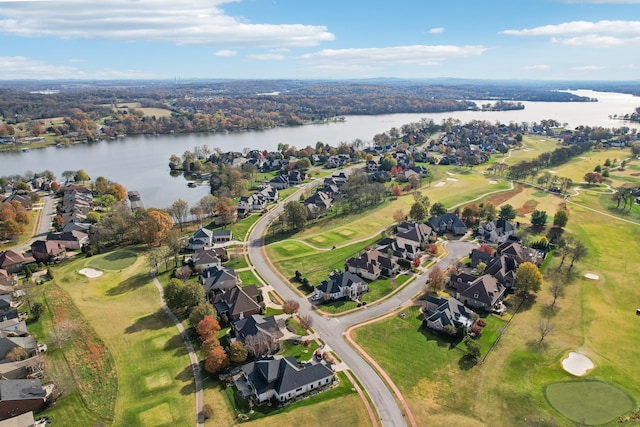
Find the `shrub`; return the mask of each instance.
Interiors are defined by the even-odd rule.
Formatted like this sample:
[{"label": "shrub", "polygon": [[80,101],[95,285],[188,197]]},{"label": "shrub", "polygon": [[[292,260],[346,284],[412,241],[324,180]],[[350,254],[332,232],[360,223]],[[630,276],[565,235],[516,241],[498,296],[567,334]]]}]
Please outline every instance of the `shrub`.
[{"label": "shrub", "polygon": [[469,334],[474,337],[478,337],[482,334],[482,330],[480,327],[473,325],[475,326],[470,327],[469,330]]},{"label": "shrub", "polygon": [[481,327],[485,327],[487,324],[486,323],[483,319],[479,319],[476,324],[477,324],[477,326]]},{"label": "shrub", "polygon": [[210,419],[213,415],[213,410],[209,404],[205,404],[203,407],[202,414],[205,419]]}]

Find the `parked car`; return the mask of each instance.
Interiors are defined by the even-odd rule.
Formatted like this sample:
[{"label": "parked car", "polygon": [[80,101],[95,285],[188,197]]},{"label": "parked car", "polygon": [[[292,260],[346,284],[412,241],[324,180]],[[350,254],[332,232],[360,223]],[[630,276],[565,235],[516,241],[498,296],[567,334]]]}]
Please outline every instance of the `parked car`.
[{"label": "parked car", "polygon": [[317,301],[321,299],[322,297],[321,295],[317,294],[311,297],[311,301]]}]

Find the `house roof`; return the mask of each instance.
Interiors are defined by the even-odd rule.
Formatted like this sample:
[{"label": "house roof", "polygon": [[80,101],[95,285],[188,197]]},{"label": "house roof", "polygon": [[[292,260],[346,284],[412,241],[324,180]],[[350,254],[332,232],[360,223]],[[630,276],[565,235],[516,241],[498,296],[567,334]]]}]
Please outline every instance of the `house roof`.
[{"label": "house roof", "polygon": [[31,246],[32,252],[44,253],[51,256],[60,254],[65,252],[66,250],[64,245],[58,241],[51,241],[35,240]]},{"label": "house roof", "polygon": [[216,264],[203,272],[203,277],[202,281],[205,292],[210,292],[214,289],[229,289],[237,284],[237,277],[233,268],[218,267]]},{"label": "house roof", "polygon": [[464,306],[464,304],[454,298],[450,298],[446,299],[437,297],[429,296],[427,300],[428,304],[435,307],[435,309],[429,310],[425,315],[425,320],[436,324],[438,327],[443,328],[448,325],[451,325],[455,327],[464,326],[471,326],[473,312]]},{"label": "house roof", "polygon": [[23,263],[27,261],[23,254],[13,250],[7,250],[0,253],[0,268],[6,268],[7,266],[11,266]]},{"label": "house roof", "polygon": [[261,332],[270,335],[274,334],[277,330],[277,324],[274,316],[263,316],[259,314],[255,314],[245,318],[233,320],[232,325],[236,333],[237,338],[244,338],[255,335]]},{"label": "house roof", "polygon": [[294,357],[270,356],[249,363],[242,366],[242,370],[247,376],[254,387],[258,395],[272,389],[278,393],[278,395],[282,395],[314,382],[333,376],[333,371],[323,363],[299,366]]},{"label": "house roof", "polygon": [[233,318],[250,311],[255,310],[259,311],[260,307],[254,297],[250,295],[241,287],[236,285],[222,294],[217,296],[215,306],[218,312],[228,312],[229,317]]},{"label": "house roof", "polygon": [[487,274],[485,274],[470,283],[463,283],[459,285],[457,290],[460,296],[483,303],[487,306],[493,306],[504,293],[505,288],[493,277]]},{"label": "house roof", "polygon": [[39,398],[45,399],[46,394],[39,379],[19,379],[17,380],[0,380],[0,401],[6,401],[29,400]]},{"label": "house roof", "polygon": [[46,239],[48,240],[65,241],[69,241],[78,242],[88,237],[87,233],[75,229],[73,230],[60,233],[48,233]]},{"label": "house roof", "polygon": [[341,289],[345,287],[349,287],[356,283],[361,283],[364,281],[360,277],[352,273],[348,272],[343,272],[332,276],[327,280],[318,285],[317,289],[324,293],[332,294],[341,292]]}]

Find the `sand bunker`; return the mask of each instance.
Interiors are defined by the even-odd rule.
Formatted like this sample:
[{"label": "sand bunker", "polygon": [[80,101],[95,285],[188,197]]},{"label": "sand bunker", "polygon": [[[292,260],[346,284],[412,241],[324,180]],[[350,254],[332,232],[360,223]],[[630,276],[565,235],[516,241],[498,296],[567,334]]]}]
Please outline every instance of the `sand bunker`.
[{"label": "sand bunker", "polygon": [[557,171],[553,170],[552,170],[547,171],[551,174],[557,174]]},{"label": "sand bunker", "polygon": [[79,269],[79,273],[89,278],[95,278],[100,276],[104,273],[100,270],[99,270],[91,268],[84,268],[80,270]]},{"label": "sand bunker", "polygon": [[451,172],[446,172],[447,174],[451,176],[455,176],[455,174]]},{"label": "sand bunker", "polygon": [[436,184],[435,183],[435,187],[441,187],[445,185],[447,183],[443,181],[444,182],[440,182]]},{"label": "sand bunker", "polygon": [[452,181],[455,182],[459,181],[458,179],[454,178],[447,178],[448,181]]},{"label": "sand bunker", "polygon": [[593,280],[598,280],[599,278],[600,277],[596,274],[592,273],[586,273],[584,276],[585,278]]},{"label": "sand bunker", "polygon": [[565,370],[571,374],[577,376],[582,376],[584,375],[594,368],[594,365],[590,358],[580,353],[576,352],[569,352],[569,356],[562,361],[562,365]]},{"label": "sand bunker", "polygon": [[491,181],[490,179],[489,184],[494,185],[498,184],[498,181],[492,180]]}]

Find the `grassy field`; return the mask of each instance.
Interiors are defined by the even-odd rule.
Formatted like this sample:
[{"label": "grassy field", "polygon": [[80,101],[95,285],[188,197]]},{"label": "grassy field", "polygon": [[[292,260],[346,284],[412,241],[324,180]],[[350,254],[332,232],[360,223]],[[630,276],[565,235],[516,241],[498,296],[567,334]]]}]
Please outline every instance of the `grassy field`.
[{"label": "grassy field", "polygon": [[[321,248],[329,248],[346,244],[359,240],[369,238],[381,232],[393,224],[393,214],[398,210],[408,213],[414,201],[412,194],[404,194],[396,199],[387,201],[375,209],[352,215],[326,218],[316,222],[304,231],[291,237],[307,242],[313,246]],[[507,189],[510,185],[505,182],[490,184],[491,179],[475,171],[466,168],[452,167],[438,167],[438,174],[443,176],[442,180],[434,180],[430,186],[425,185],[419,189],[422,194],[428,196],[431,203],[440,202],[444,203],[447,208],[480,196],[488,192]]]},{"label": "grassy field", "polygon": [[[452,350],[444,340],[421,329],[417,313],[404,319],[394,317],[355,331],[356,339],[387,371],[404,395],[420,425],[516,425],[552,423],[571,426],[573,421],[549,405],[544,390],[549,384],[568,381],[574,378],[562,369],[560,361],[567,351],[580,351],[592,359],[596,366],[587,378],[612,385],[630,396],[635,410],[640,397],[640,385],[636,380],[640,375],[640,350],[637,345],[640,340],[640,328],[629,327],[639,321],[634,311],[640,298],[640,290],[632,279],[640,274],[640,265],[635,261],[640,245],[636,236],[640,228],[568,203],[570,220],[565,232],[587,244],[589,254],[567,275],[566,264],[559,278],[566,284],[566,295],[557,302],[554,309],[550,309],[552,297],[548,291],[549,283],[545,283],[532,304],[526,304],[514,317],[503,335],[500,319],[494,326],[490,319],[482,339],[501,335],[500,342],[491,352],[482,365],[471,368],[463,362],[461,355],[464,345]],[[562,200],[525,187],[504,202],[519,208],[534,199],[538,208],[553,214]],[[548,317],[556,328],[542,346],[538,346],[538,321]],[[607,213],[616,213],[601,206],[603,196],[583,195],[575,200]],[[556,272],[560,260],[552,256],[546,264],[546,276]],[[598,281],[584,278],[586,272],[598,274]],[[379,336],[385,336],[385,346],[379,346]],[[403,357],[409,354],[429,355],[427,357]],[[484,353],[488,346],[481,343]]]},{"label": "grassy field", "polygon": [[555,167],[554,170],[558,176],[571,178],[575,183],[583,182],[585,173],[592,172],[597,165],[604,167],[604,163],[608,158],[612,163],[615,160],[621,161],[631,156],[631,149],[609,149],[611,150],[591,151],[585,153],[581,156],[573,158],[565,164]]},{"label": "grassy field", "polygon": [[321,393],[313,397],[289,405],[281,409],[270,408],[265,405],[254,408],[256,414],[252,415],[257,419],[241,424],[248,426],[263,426],[267,427],[287,425],[291,426],[302,425],[325,426],[329,427],[342,426],[366,426],[371,425],[365,408],[357,393],[344,374],[338,372],[336,376],[339,380],[339,385],[330,390]]},{"label": "grassy field", "polygon": [[545,388],[545,393],[550,404],[559,412],[569,419],[577,423],[588,425],[602,425],[610,422],[635,408],[635,403],[626,393],[606,383],[598,381],[568,381],[551,384]]},{"label": "grassy field", "polygon": [[314,249],[303,243],[291,240],[287,240],[269,245],[265,248],[270,259],[280,272],[288,278],[294,278],[296,269],[314,285],[327,278],[330,272],[335,269],[342,269],[344,266],[344,261],[353,256],[367,246],[372,245],[379,237],[374,237],[373,239],[333,250],[327,251],[319,251]]},{"label": "grassy field", "polygon": [[[113,360],[115,375],[117,379],[117,398],[110,402],[96,402],[107,407],[113,405],[113,425],[193,425],[195,421],[193,376],[183,343],[174,325],[160,310],[159,296],[148,275],[144,257],[133,251],[127,250],[86,258],[80,258],[55,269],[56,282],[68,295],[78,309],[79,313],[95,331],[95,336],[105,344]],[[79,399],[70,399],[71,403],[63,401],[50,411],[59,425],[80,425],[74,414],[83,412]],[[100,278],[88,279],[76,272],[83,267],[103,268],[106,272]],[[92,377],[90,382],[99,384],[106,379]],[[98,399],[92,392],[84,400]]]}]

